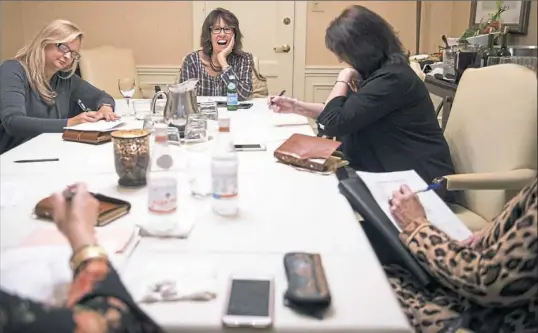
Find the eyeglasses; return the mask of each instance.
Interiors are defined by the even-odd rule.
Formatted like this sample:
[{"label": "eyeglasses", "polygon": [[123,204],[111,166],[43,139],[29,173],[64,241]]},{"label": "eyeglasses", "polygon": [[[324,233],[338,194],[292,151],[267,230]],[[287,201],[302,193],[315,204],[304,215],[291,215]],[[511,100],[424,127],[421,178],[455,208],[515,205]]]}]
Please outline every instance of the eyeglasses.
[{"label": "eyeglasses", "polygon": [[233,33],[234,29],[233,27],[211,27],[210,29],[213,34],[220,34],[223,30],[225,34],[229,34]]},{"label": "eyeglasses", "polygon": [[63,54],[71,53],[72,58],[75,60],[79,60],[81,56],[78,52],[74,51],[73,51],[66,45],[58,42],[57,47]]}]

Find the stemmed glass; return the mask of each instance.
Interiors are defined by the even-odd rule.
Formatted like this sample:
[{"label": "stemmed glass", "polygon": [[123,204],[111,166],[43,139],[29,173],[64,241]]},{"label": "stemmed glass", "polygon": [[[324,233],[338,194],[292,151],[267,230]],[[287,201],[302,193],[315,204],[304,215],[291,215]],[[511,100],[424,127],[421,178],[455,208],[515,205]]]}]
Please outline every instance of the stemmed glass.
[{"label": "stemmed glass", "polygon": [[127,114],[128,116],[132,115],[130,104],[130,100],[133,96],[135,92],[136,83],[134,78],[120,78],[122,79],[118,79],[118,87],[120,92],[126,101],[127,105]]}]

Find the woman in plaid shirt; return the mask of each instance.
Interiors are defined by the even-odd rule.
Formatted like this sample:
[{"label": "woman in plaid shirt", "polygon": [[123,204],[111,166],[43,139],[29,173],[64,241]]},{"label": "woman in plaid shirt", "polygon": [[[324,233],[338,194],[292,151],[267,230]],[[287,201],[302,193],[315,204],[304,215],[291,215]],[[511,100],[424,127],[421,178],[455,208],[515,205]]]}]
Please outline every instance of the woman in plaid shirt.
[{"label": "woman in plaid shirt", "polygon": [[180,74],[180,83],[192,78],[198,78],[197,95],[202,96],[226,96],[229,81],[232,74],[235,78],[239,100],[248,100],[252,94],[252,73],[253,59],[251,54],[242,51],[242,37],[237,17],[227,9],[217,8],[210,13],[203,23],[201,37],[201,49],[186,56]]}]

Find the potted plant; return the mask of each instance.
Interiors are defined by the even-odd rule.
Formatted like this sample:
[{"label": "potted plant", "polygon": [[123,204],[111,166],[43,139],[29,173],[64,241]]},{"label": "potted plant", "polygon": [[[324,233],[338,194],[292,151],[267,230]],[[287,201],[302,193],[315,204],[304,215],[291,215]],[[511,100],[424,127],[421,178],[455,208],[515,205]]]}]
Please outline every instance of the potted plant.
[{"label": "potted plant", "polygon": [[460,37],[460,41],[468,39],[466,38],[475,37],[481,35],[486,35],[490,33],[500,33],[502,26],[502,14],[510,8],[508,5],[504,4],[504,1],[496,1],[496,10],[488,15],[488,17],[482,17],[480,22],[476,27],[471,27],[465,31],[463,35]]}]

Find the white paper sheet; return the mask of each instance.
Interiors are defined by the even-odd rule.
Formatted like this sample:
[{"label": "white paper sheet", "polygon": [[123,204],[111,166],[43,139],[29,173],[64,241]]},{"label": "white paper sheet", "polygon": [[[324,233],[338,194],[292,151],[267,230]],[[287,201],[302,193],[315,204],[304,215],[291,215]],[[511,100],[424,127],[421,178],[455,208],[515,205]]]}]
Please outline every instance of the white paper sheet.
[{"label": "white paper sheet", "polygon": [[112,121],[99,120],[99,121],[92,123],[89,122],[80,124],[73,126],[64,127],[64,129],[76,130],[81,131],[86,131],[107,132],[116,128],[125,123],[121,118],[116,120]]},{"label": "white paper sheet", "polygon": [[24,185],[14,182],[6,180],[2,180],[0,183],[0,208],[15,207],[22,197],[24,193]]},{"label": "white paper sheet", "polygon": [[[371,173],[358,171],[357,173],[367,186],[375,200],[387,216],[400,231],[402,230],[395,221],[390,212],[389,199],[392,198],[392,192],[398,189],[402,185],[408,185],[414,192],[426,188],[427,185],[413,169],[408,171],[386,173]],[[473,234],[439,197],[434,191],[426,191],[418,194],[421,202],[424,207],[427,217],[430,222],[455,240],[463,240]]]},{"label": "white paper sheet", "polygon": [[[0,261],[0,286],[7,291],[36,301],[55,306],[60,306],[65,302],[70,285],[72,281],[72,272],[69,266],[69,261],[73,251],[69,245],[61,246],[23,247],[2,250]],[[109,254],[109,259],[120,274],[125,264],[126,255],[113,255],[109,244],[101,244]]]},{"label": "white paper sheet", "polygon": [[225,96],[197,96],[197,101],[198,103],[215,102],[225,102],[227,101],[227,97]]},{"label": "white paper sheet", "polygon": [[306,117],[294,114],[286,114],[272,113],[272,122],[274,126],[292,126],[309,125],[309,121]]}]

